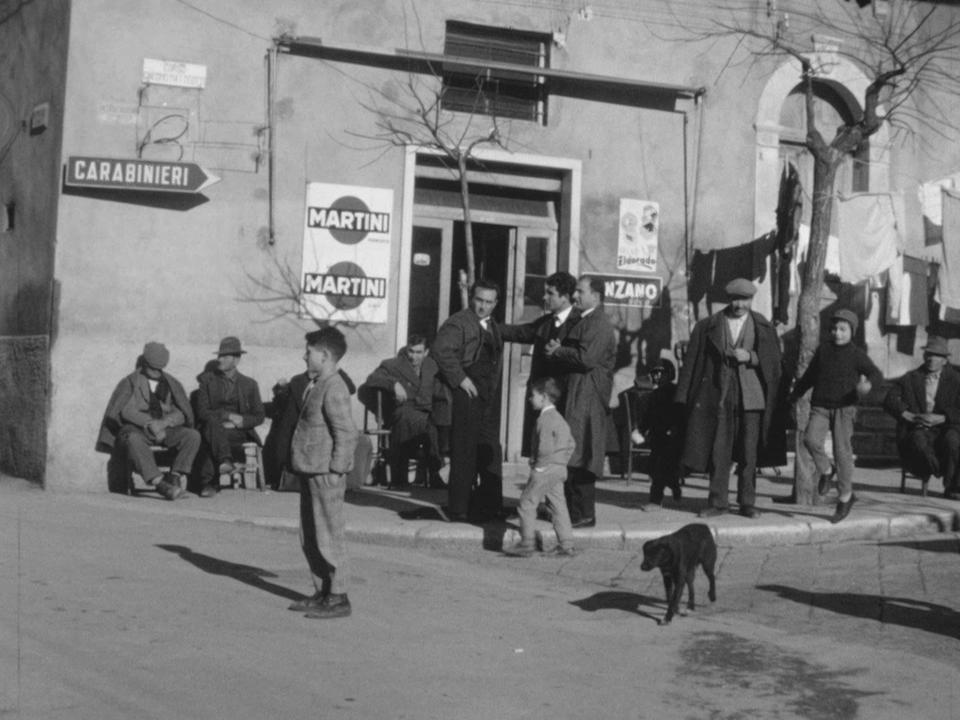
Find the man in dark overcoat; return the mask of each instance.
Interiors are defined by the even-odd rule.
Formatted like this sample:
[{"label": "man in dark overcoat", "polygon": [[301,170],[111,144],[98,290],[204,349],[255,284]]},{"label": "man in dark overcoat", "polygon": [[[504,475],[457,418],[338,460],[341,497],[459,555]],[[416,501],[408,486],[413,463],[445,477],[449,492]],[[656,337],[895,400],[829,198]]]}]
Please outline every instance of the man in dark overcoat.
[{"label": "man in dark overcoat", "polygon": [[502,449],[500,441],[500,402],[503,341],[496,323],[491,316],[499,299],[499,286],[493,282],[480,279],[471,289],[469,306],[449,317],[440,327],[432,348],[432,355],[438,366],[442,378],[452,393],[447,517],[452,521],[483,521],[495,519],[502,515]]},{"label": "man in dark overcoat", "polygon": [[417,455],[421,446],[425,452],[425,460],[429,474],[428,484],[433,487],[444,487],[437,474],[442,465],[438,435],[438,425],[449,425],[449,394],[444,384],[437,379],[438,367],[434,359],[429,356],[425,336],[413,333],[396,357],[385,359],[369,376],[358,392],[361,402],[375,404],[375,397],[371,397],[371,392],[382,391],[390,398],[387,425],[390,430],[390,453],[391,486],[402,489],[408,485],[408,459]]},{"label": "man in dark overcoat", "polygon": [[255,430],[266,418],[257,381],[239,372],[238,365],[245,352],[238,337],[224,337],[216,353],[216,366],[198,376],[199,387],[196,396],[196,412],[198,425],[204,441],[199,461],[200,497],[211,497],[220,489],[216,474],[231,474],[234,469],[233,459],[241,453],[244,442],[261,442]]},{"label": "man in dark overcoat", "polygon": [[[528,395],[531,384],[543,377],[553,377],[562,392],[556,406],[564,415],[566,391],[566,375],[569,371],[546,352],[546,346],[551,340],[563,344],[579,320],[580,312],[574,305],[574,297],[577,287],[577,278],[564,271],[558,271],[545,279],[543,297],[545,314],[530,323],[500,326],[504,341],[533,345],[528,385]],[[529,457],[532,436],[537,413],[525,404],[522,444],[522,454]]]},{"label": "man in dark overcoat", "polygon": [[733,461],[738,463],[737,501],[740,515],[752,518],[759,514],[755,507],[755,483],[758,454],[768,437],[781,377],[781,352],[778,337],[772,323],[750,308],[756,287],[749,281],[739,277],[724,287],[730,303],[723,310],[700,321],[694,327],[677,385],[676,401],[685,406],[686,427],[682,463],[689,471],[709,473],[710,487],[707,507],[699,513],[703,518],[724,514],[728,509],[729,477]]},{"label": "man in dark overcoat", "polygon": [[577,448],[568,463],[568,474],[565,489],[572,527],[593,527],[596,523],[595,500],[595,481],[602,476],[607,443],[607,429],[617,346],[616,333],[602,307],[604,286],[601,279],[582,276],[576,285],[575,296],[580,314],[579,320],[571,329],[564,340],[554,339],[548,342],[545,351],[556,367],[566,374],[567,388],[564,412]]},{"label": "man in dark overcoat", "polygon": [[884,401],[884,409],[897,420],[897,445],[904,468],[928,480],[930,476],[943,476],[944,498],[955,500],[960,499],[960,375],[949,363],[949,350],[946,338],[931,336],[924,348],[924,362],[922,366],[907,373],[895,381]]}]

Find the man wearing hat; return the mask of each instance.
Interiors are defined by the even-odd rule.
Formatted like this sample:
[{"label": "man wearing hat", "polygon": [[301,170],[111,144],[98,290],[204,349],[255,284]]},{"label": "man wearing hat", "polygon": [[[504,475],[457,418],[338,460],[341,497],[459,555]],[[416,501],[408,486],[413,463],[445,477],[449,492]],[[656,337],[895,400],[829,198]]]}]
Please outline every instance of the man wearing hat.
[{"label": "man wearing hat", "polygon": [[[200,444],[200,434],[192,428],[193,415],[189,401],[181,384],[164,370],[169,360],[169,351],[162,343],[148,342],[137,362],[137,369],[118,383],[109,401],[101,426],[96,449],[112,455],[122,453],[129,459],[135,471],[167,499],[174,500],[183,495],[184,478],[188,477]],[[151,446],[160,445],[177,451],[169,473],[164,474],[159,471]]]},{"label": "man wearing hat", "polygon": [[901,460],[905,468],[927,480],[931,476],[942,476],[944,485],[944,497],[955,500],[960,499],[960,395],[960,375],[949,363],[950,354],[946,338],[931,336],[924,348],[924,364],[896,380],[885,398],[884,409],[897,419],[897,442]]},{"label": "man wearing hat", "polygon": [[264,421],[265,413],[257,382],[236,370],[241,357],[245,353],[237,336],[224,337],[216,353],[216,366],[204,372],[198,377],[199,387],[196,400],[198,423],[204,441],[203,456],[200,469],[200,497],[212,497],[219,489],[219,480],[215,477],[214,465],[220,475],[232,473],[234,467],[233,458],[241,449],[244,442],[260,442],[254,429]]},{"label": "man wearing hat", "polygon": [[684,406],[686,425],[681,464],[690,471],[708,473],[710,485],[707,507],[700,512],[701,517],[713,517],[727,512],[730,470],[735,459],[738,464],[737,500],[741,516],[753,518],[759,514],[755,507],[755,481],[758,453],[768,436],[781,375],[781,355],[778,337],[772,324],[760,314],[750,310],[756,287],[748,280],[739,277],[724,287],[730,303],[723,310],[700,321],[694,326],[679,377],[675,399]]}]

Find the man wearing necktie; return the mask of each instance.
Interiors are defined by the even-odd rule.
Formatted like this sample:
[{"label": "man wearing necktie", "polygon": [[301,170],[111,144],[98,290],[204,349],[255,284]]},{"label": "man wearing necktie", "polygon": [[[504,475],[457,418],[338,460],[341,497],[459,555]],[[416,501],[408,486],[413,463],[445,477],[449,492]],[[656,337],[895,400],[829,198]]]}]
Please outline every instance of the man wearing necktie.
[{"label": "man wearing necktie", "polygon": [[924,364],[896,380],[885,398],[884,409],[897,419],[897,443],[902,463],[907,470],[927,480],[931,476],[942,476],[944,485],[944,497],[955,500],[960,499],[960,375],[949,363],[950,353],[946,338],[931,336],[924,348]]},{"label": "man wearing necktie", "polygon": [[502,448],[500,442],[500,402],[503,341],[498,327],[491,317],[499,299],[499,286],[494,282],[481,279],[476,282],[471,290],[469,307],[451,315],[440,327],[432,349],[432,355],[439,369],[439,376],[448,386],[452,395],[447,517],[452,521],[485,521],[498,518],[502,513]]},{"label": "man wearing necktie", "polygon": [[[569,273],[561,271],[546,277],[543,297],[545,314],[530,323],[501,326],[503,341],[533,344],[532,358],[528,383],[528,394],[531,384],[543,377],[555,378],[562,394],[555,406],[564,414],[566,394],[566,377],[569,370],[548,354],[546,350],[548,343],[555,342],[562,346],[580,317],[580,311],[573,306],[573,298],[577,288],[577,280]],[[522,454],[529,457],[531,440],[536,418],[530,407],[525,408],[522,447]]]}]

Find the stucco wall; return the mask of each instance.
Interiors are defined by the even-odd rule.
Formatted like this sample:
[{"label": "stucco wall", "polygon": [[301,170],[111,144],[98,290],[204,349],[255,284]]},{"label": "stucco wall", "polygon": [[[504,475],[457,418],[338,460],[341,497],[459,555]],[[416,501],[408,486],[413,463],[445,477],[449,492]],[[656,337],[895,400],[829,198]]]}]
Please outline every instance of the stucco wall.
[{"label": "stucco wall", "polygon": [[[32,3],[5,4],[0,25],[0,337],[0,375],[0,437],[4,438],[0,452],[0,470],[7,474],[42,481],[45,455],[49,336],[52,332],[53,272],[59,178],[59,158],[69,12],[67,0],[38,0]],[[46,127],[30,116],[46,107]],[[13,226],[9,227],[8,216],[12,215]]]}]

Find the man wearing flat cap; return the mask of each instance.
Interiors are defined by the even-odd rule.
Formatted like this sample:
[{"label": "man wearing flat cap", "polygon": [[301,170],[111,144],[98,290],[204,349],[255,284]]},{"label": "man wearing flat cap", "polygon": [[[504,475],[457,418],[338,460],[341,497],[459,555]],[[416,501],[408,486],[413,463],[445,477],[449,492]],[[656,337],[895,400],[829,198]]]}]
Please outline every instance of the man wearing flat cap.
[{"label": "man wearing flat cap", "polygon": [[947,341],[943,337],[930,336],[924,348],[923,365],[907,373],[895,381],[884,401],[884,409],[897,419],[897,443],[903,467],[927,481],[930,476],[943,476],[944,497],[954,500],[960,499],[960,374],[949,364],[950,354]]},{"label": "man wearing flat cap", "polygon": [[730,303],[723,310],[700,321],[694,326],[679,377],[675,399],[684,406],[686,429],[681,464],[690,471],[708,473],[710,485],[707,507],[700,512],[701,517],[713,517],[727,512],[730,470],[734,461],[738,463],[737,501],[740,515],[752,518],[758,515],[755,505],[755,482],[758,454],[769,433],[781,372],[781,356],[779,340],[771,322],[750,308],[756,287],[748,280],[739,277],[724,287]]},{"label": "man wearing flat cap", "polygon": [[[165,498],[175,500],[184,494],[185,478],[189,476],[200,444],[200,435],[193,427],[193,415],[188,398],[181,384],[164,370],[169,361],[169,351],[162,343],[148,342],[137,362],[137,369],[118,383],[110,399],[102,421],[96,449],[114,456],[121,455],[130,461],[135,471]],[[159,471],[151,446],[159,445],[175,450],[176,454],[169,472],[165,474]]]},{"label": "man wearing flat cap", "polygon": [[198,377],[199,387],[196,398],[198,424],[204,441],[200,466],[200,497],[212,497],[219,489],[219,480],[214,472],[214,466],[220,475],[231,474],[234,468],[233,457],[240,453],[244,442],[261,442],[254,429],[264,421],[265,413],[257,382],[237,370],[241,356],[246,353],[237,337],[224,337],[216,353],[216,366],[204,372]]}]

